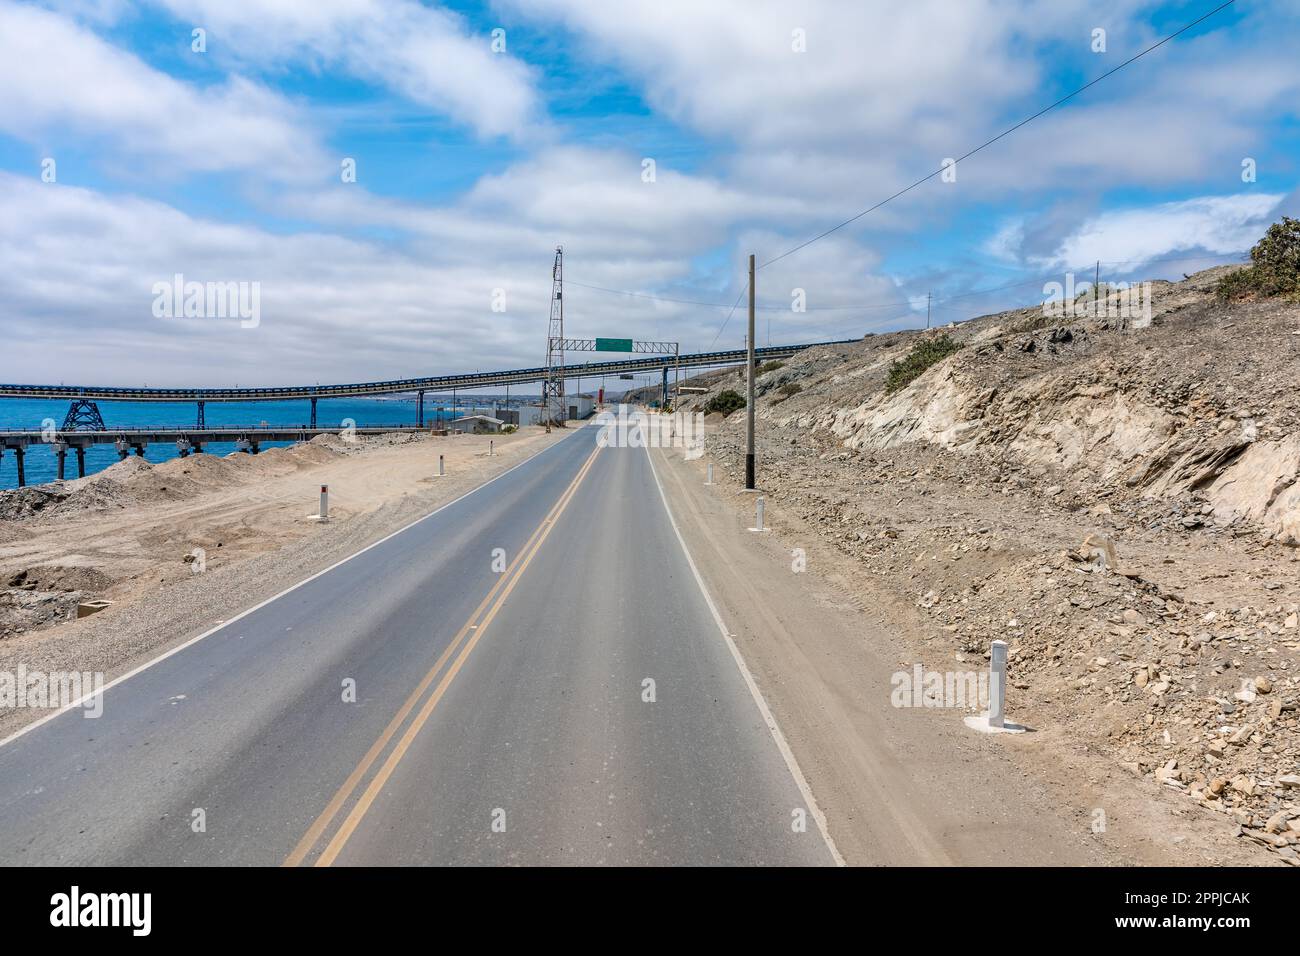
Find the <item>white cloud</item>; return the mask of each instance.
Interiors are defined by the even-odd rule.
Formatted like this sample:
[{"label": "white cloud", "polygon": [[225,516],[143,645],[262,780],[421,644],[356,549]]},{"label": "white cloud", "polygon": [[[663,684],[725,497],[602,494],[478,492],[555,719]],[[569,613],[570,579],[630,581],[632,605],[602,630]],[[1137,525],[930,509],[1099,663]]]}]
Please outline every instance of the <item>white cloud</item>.
[{"label": "white cloud", "polygon": [[[1038,110],[1068,90],[1058,79],[1063,70],[1081,77],[1096,77],[1161,36],[1147,23],[1153,0],[963,0],[915,0],[906,4],[787,3],[776,0],[623,0],[498,0],[498,6],[544,23],[559,23],[581,37],[584,55],[616,64],[641,84],[652,107],[710,138],[724,137],[735,146],[726,177],[737,188],[801,197],[832,220],[867,207]],[[1187,183],[1236,167],[1245,149],[1258,147],[1258,127],[1297,109],[1300,73],[1288,67],[1294,36],[1269,28],[1283,5],[1262,4],[1229,30],[1226,18],[1210,22],[1208,33],[1182,37],[962,164],[957,184],[928,183],[869,217],[857,230],[906,228],[919,215],[944,216],[970,202],[999,200],[1031,190],[1071,191],[1084,181],[1094,188]],[[1091,30],[1108,28],[1108,53],[1091,53]],[[807,51],[799,54],[790,48],[793,29],[805,30]]]},{"label": "white cloud", "polygon": [[[253,382],[372,378],[477,366],[478,356],[496,353],[507,362],[534,358],[544,334],[518,336],[528,291],[544,303],[546,264],[537,264],[535,290],[510,288],[516,311],[499,316],[489,310],[496,263],[475,268],[426,262],[389,245],[311,232],[288,235],[191,216],[163,204],[0,174],[0,261],[7,263],[0,284],[13,339],[9,361],[42,378],[166,382]],[[153,285],[177,273],[198,282],[258,282],[261,289],[261,325],[251,330],[222,319],[158,319],[152,315]]]},{"label": "white cloud", "polygon": [[623,275],[637,274],[638,282],[673,280],[686,276],[693,256],[727,241],[734,227],[749,221],[808,221],[808,212],[802,203],[782,197],[742,192],[715,178],[659,167],[654,182],[643,182],[640,156],[627,152],[563,146],[543,150],[500,171],[482,177],[458,199],[445,206],[429,206],[378,196],[353,185],[279,195],[279,209],[338,228],[364,226],[401,230],[417,240],[436,244],[440,260],[479,257],[489,248],[491,258],[506,260],[559,244],[571,248],[581,263],[577,268],[593,282],[610,279],[595,274],[606,263],[620,263]]},{"label": "white cloud", "polygon": [[1072,234],[1065,238],[1053,252],[1033,260],[1047,267],[1083,268],[1097,261],[1125,263],[1134,270],[1155,259],[1179,252],[1203,250],[1219,256],[1246,251],[1258,240],[1272,220],[1272,215],[1284,198],[1282,194],[1244,193],[1240,195],[1204,197],[1144,208],[1107,212],[1086,221]]},{"label": "white cloud", "polygon": [[[741,250],[769,238],[743,233],[717,270],[691,268],[691,257],[718,240],[687,213],[701,202],[725,222],[746,204],[713,184],[683,179],[679,201],[662,192],[658,210],[646,207],[635,190],[657,188],[633,178],[623,192],[607,183],[585,219],[574,221],[567,206],[529,208],[526,170],[492,180],[458,206],[425,209],[379,201],[374,224],[404,223],[401,241],[349,238],[315,231],[285,234],[193,216],[154,200],[116,196],[0,173],[0,297],[6,304],[10,362],[39,379],[168,383],[295,382],[400,377],[444,371],[537,364],[541,361],[549,302],[551,257],[556,242],[566,242],[567,275],[573,282],[725,303],[737,296]],[[875,255],[846,238],[829,241],[816,258],[763,272],[760,303],[777,309],[761,321],[776,342],[856,333],[881,313],[818,312],[824,307],[853,302],[866,289],[896,298],[891,283],[873,274],[879,263]],[[612,295],[571,284],[566,317],[573,335],[612,334],[681,341],[686,351],[711,346],[726,310]],[[260,282],[262,322],[255,330],[219,320],[158,320],[151,315],[152,285],[179,272],[192,281]],[[586,169],[622,170],[618,157],[578,154],[547,156],[541,162],[585,163],[573,171],[574,183],[587,180]],[[367,196],[339,188],[335,214],[359,216],[367,209]],[[810,313],[786,312],[794,287],[806,289]],[[733,343],[744,332],[741,308],[722,342]],[[506,312],[491,311],[494,289],[506,292]],[[649,220],[623,230],[639,214]]]},{"label": "white cloud", "polygon": [[[1031,61],[1015,56],[1009,40],[1020,33],[1014,18],[990,0],[916,0],[904,6],[826,3],[793,5],[765,0],[632,0],[615,4],[593,0],[511,0],[502,5],[531,17],[559,21],[586,39],[585,53],[620,63],[644,83],[652,103],[662,111],[711,135],[724,134],[738,141],[790,147],[802,144],[867,140],[884,132],[892,138],[904,127],[914,140],[936,149],[954,131],[975,126],[988,114],[979,97],[995,90],[1000,98],[1030,89],[1039,71]],[[796,52],[796,29],[806,38],[806,52]]]},{"label": "white cloud", "polygon": [[996,258],[1005,261],[1016,261],[1025,238],[1025,224],[1023,219],[1015,219],[1005,223],[983,245],[984,251]]},{"label": "white cloud", "polygon": [[57,14],[0,0],[0,130],[25,141],[57,146],[79,134],[125,156],[165,161],[167,168],[204,172],[254,169],[275,180],[324,172],[320,150],[298,111],[283,98],[251,82],[234,78],[219,86],[200,90],[178,81],[104,41],[90,31]]},{"label": "white cloud", "polygon": [[210,56],[245,65],[301,64],[320,69],[341,69],[368,82],[384,85],[414,103],[437,110],[485,136],[525,137],[539,132],[541,108],[533,84],[533,70],[510,53],[508,33],[505,53],[492,52],[490,33],[472,34],[463,18],[447,10],[408,0],[283,0],[153,0],[179,19],[207,29]]}]

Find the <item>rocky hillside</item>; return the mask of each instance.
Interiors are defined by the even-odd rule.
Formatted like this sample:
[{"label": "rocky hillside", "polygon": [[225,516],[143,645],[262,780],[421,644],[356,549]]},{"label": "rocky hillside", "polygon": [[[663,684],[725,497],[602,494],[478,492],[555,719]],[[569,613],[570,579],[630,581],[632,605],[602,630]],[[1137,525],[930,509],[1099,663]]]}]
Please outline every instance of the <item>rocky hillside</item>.
[{"label": "rocky hillside", "polygon": [[[927,663],[980,662],[994,637],[1011,644],[1012,708],[1032,726],[1065,728],[1069,738],[1153,783],[1185,795],[1202,812],[1216,814],[1274,861],[1300,865],[1300,414],[1300,307],[1277,299],[1224,304],[1212,292],[1229,267],[1200,273],[1178,283],[1154,282],[1150,323],[1112,316],[1048,319],[1041,304],[930,331],[869,336],[853,345],[807,350],[757,381],[760,483],[773,503],[827,537],[925,617]],[[733,476],[743,467],[743,415],[734,413],[709,435],[709,452]],[[703,379],[710,392],[684,399],[682,410],[700,409],[722,389],[744,390],[735,372]],[[910,358],[951,352],[909,381],[900,372]]]}]

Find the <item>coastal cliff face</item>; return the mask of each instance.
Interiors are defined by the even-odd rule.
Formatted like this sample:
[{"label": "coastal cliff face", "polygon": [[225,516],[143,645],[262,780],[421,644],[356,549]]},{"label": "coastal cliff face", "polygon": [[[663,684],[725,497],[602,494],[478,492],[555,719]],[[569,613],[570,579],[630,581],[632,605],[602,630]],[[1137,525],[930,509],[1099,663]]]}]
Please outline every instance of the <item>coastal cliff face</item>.
[{"label": "coastal cliff face", "polygon": [[[870,336],[852,345],[811,349],[760,375],[757,384],[759,480],[772,508],[828,539],[880,588],[916,607],[928,660],[983,660],[993,639],[1009,641],[1013,698],[1030,723],[1057,728],[1153,784],[1185,794],[1283,862],[1300,863],[1300,722],[1300,388],[1300,306],[1279,298],[1225,303],[1213,294],[1218,281],[1236,267],[1220,267],[1175,283],[1153,282],[1149,321],[1103,314],[1050,318],[1039,305],[927,331]],[[743,468],[744,415],[734,414],[714,424],[708,452],[732,474]],[[688,397],[680,410],[701,411],[720,389],[743,390],[733,372],[702,379],[709,392]],[[912,378],[918,355],[944,355]]]},{"label": "coastal cliff face", "polygon": [[[1300,440],[1300,321],[1298,308],[1270,302],[1225,306],[1209,294],[1210,277],[1198,277],[1176,285],[1162,283],[1156,291],[1153,325],[1136,331],[1106,317],[1047,327],[1032,311],[991,316],[945,332],[967,347],[899,391],[878,390],[852,403],[854,386],[831,390],[830,402],[808,422],[813,430],[825,429],[854,450],[880,450],[923,442],[967,455],[1010,457],[1027,466],[1042,466],[1078,482],[1086,493],[1135,499],[1195,499],[1211,506],[1212,525],[1224,528],[1246,520],[1286,544],[1300,543],[1296,509]],[[880,375],[911,346],[905,340],[872,360],[860,371]]]}]

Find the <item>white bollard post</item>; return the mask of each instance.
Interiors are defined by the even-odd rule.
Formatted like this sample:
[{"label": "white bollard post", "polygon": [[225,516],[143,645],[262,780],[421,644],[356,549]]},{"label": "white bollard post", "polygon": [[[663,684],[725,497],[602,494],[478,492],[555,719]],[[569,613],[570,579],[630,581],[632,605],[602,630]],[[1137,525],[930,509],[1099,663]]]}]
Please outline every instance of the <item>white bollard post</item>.
[{"label": "white bollard post", "polygon": [[764,525],[764,517],[765,501],[763,497],[758,497],[756,501],[756,525],[753,531],[761,532],[765,530]]},{"label": "white bollard post", "polygon": [[445,476],[444,460],[444,456],[440,454],[438,458],[438,476],[441,477]]},{"label": "white bollard post", "polygon": [[494,455],[494,440],[489,440],[489,450],[488,455],[490,457]]},{"label": "white bollard post", "polygon": [[328,521],[328,486],[323,484],[320,487],[320,499],[318,520],[323,521]]},{"label": "white bollard post", "polygon": [[990,728],[1003,728],[1005,724],[1005,697],[1007,653],[1008,645],[999,639],[992,642],[990,660],[989,700],[988,723]]},{"label": "white bollard post", "polygon": [[707,463],[706,480],[705,485],[713,485],[714,471],[714,466],[712,462]]}]

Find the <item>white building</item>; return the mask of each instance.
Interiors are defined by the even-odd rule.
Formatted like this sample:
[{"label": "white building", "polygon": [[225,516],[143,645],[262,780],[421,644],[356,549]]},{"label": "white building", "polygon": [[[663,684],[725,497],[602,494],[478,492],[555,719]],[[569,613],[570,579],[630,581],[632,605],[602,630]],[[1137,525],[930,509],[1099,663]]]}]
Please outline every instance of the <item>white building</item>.
[{"label": "white building", "polygon": [[[542,420],[543,407],[540,402],[501,410],[496,413],[506,421],[523,427],[540,424]],[[566,394],[564,398],[568,420],[581,420],[591,416],[595,409],[595,400],[591,394]]]},{"label": "white building", "polygon": [[449,428],[453,431],[464,433],[485,434],[500,432],[501,428],[504,423],[501,419],[485,415],[469,415],[454,420],[449,423]]},{"label": "white building", "polygon": [[565,396],[565,401],[568,407],[568,419],[573,420],[580,420],[588,418],[595,412],[595,401],[594,396],[589,394],[574,394]]}]

